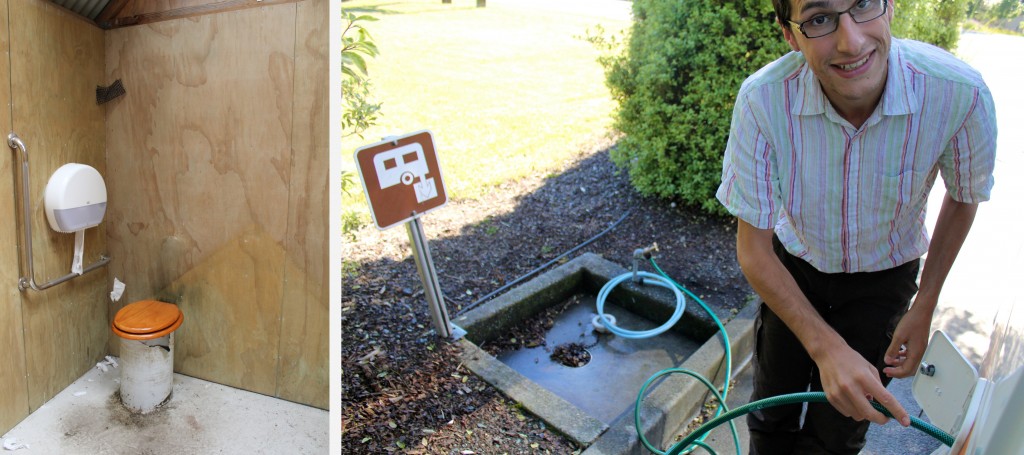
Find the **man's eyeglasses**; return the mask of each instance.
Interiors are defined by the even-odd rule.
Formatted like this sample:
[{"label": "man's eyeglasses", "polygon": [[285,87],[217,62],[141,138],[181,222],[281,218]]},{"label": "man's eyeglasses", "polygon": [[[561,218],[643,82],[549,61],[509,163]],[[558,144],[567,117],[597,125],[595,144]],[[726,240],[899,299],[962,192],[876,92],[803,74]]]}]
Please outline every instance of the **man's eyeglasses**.
[{"label": "man's eyeglasses", "polygon": [[808,38],[816,38],[830,34],[836,31],[839,23],[839,17],[843,14],[849,14],[852,20],[857,23],[864,23],[878,18],[885,14],[887,7],[887,0],[857,0],[852,7],[844,11],[838,12],[816,14],[808,20],[798,23],[787,19],[787,22],[798,26],[801,32]]}]

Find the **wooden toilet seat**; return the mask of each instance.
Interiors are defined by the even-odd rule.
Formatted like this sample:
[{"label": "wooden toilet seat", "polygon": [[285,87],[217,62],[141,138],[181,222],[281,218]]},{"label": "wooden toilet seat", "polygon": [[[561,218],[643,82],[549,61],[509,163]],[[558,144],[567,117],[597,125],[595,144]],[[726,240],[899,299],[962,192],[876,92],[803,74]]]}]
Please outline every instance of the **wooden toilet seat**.
[{"label": "wooden toilet seat", "polygon": [[149,340],[159,338],[168,335],[178,328],[183,323],[183,314],[177,306],[173,304],[152,300],[143,300],[127,305],[117,312],[112,323],[112,331],[122,338],[136,340]]}]

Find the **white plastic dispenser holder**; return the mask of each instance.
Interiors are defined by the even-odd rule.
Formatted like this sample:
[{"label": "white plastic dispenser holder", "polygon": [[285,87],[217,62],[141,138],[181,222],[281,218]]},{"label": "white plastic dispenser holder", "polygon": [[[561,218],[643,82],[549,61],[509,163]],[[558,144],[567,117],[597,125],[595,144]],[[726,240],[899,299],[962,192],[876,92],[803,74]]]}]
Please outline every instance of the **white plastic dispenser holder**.
[{"label": "white plastic dispenser holder", "polygon": [[104,180],[97,170],[87,165],[75,163],[68,163],[57,169],[48,181],[45,191],[44,202],[47,219],[52,229],[59,232],[70,233],[97,226],[102,220],[106,210],[107,194]]},{"label": "white plastic dispenser holder", "polygon": [[84,164],[69,163],[58,168],[47,183],[44,198],[45,211],[51,228],[58,232],[75,233],[75,249],[70,272],[79,275],[83,274],[84,238],[84,230],[99,225],[105,213],[107,197],[104,181],[97,170]]}]

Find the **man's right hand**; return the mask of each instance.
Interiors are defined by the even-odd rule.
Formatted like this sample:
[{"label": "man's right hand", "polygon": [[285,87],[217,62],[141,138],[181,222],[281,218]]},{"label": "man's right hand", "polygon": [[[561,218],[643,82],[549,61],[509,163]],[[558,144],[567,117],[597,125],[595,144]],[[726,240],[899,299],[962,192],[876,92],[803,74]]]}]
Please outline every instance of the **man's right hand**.
[{"label": "man's right hand", "polygon": [[907,427],[911,424],[909,415],[896,398],[886,390],[879,378],[879,372],[872,364],[866,361],[863,357],[840,340],[839,344],[821,351],[815,359],[819,369],[822,385],[829,403],[845,416],[861,421],[866,419],[877,424],[885,424],[889,419],[873,407],[869,401],[873,399],[885,407],[902,426]]}]

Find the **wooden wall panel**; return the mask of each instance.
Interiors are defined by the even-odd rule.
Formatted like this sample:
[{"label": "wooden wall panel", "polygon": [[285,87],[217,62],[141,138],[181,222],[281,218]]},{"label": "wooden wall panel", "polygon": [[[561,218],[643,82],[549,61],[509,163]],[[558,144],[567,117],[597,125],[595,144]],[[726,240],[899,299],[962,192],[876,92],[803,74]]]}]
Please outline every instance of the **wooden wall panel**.
[{"label": "wooden wall panel", "polygon": [[[28,146],[31,173],[33,240],[36,281],[41,283],[69,272],[74,248],[74,235],[53,232],[47,223],[43,206],[43,192],[50,175],[63,164],[74,162],[92,165],[111,183],[104,164],[104,113],[95,100],[95,86],[104,84],[104,39],[102,30],[77,19],[63,9],[41,0],[9,2],[12,128]],[[72,382],[96,363],[106,352],[107,332],[106,273],[102,269],[41,292],[24,291],[22,307],[30,408],[35,409]],[[86,231],[84,264],[90,264],[106,252],[106,223]]]},{"label": "wooden wall panel", "polygon": [[[16,284],[20,275],[18,248],[0,248],[0,318],[0,385],[0,435],[5,433],[29,414],[27,393],[23,323],[21,305],[21,296]],[[8,246],[19,244],[19,218],[14,197],[0,197],[0,212],[7,221],[0,225],[0,242]],[[8,147],[6,153],[0,161],[0,186],[6,194],[15,188],[14,170],[18,163],[17,155]],[[0,106],[7,106],[10,102],[10,86],[10,73],[9,60],[0,58]],[[0,5],[0,51],[9,52],[8,15],[8,0],[1,0]],[[11,131],[11,121],[9,109],[0,109],[0,131]]]},{"label": "wooden wall panel", "polygon": [[275,395],[280,322],[280,305],[285,259],[280,243],[253,224],[161,292],[164,297],[174,296],[185,315],[185,321],[176,333],[175,348],[175,366],[182,373],[268,395]]},{"label": "wooden wall panel", "polygon": [[292,143],[293,153],[290,190],[288,236],[285,243],[288,261],[285,271],[285,289],[282,312],[280,374],[277,396],[327,409],[329,399],[329,311],[327,285],[329,240],[327,236],[329,145],[328,122],[330,98],[328,60],[330,11],[327,0],[311,0],[299,3],[297,13],[295,101]]},{"label": "wooden wall panel", "polygon": [[121,78],[128,93],[107,109],[107,158],[117,200],[108,205],[111,217],[109,240],[114,257],[111,272],[128,285],[124,299],[111,307],[111,312],[134,300],[156,297],[179,303],[186,318],[177,336],[175,367],[181,373],[266,394],[276,394],[285,270],[287,266],[286,239],[289,227],[289,187],[292,168],[292,123],[296,4],[287,4],[156,23],[107,31],[106,70],[109,79]]}]

